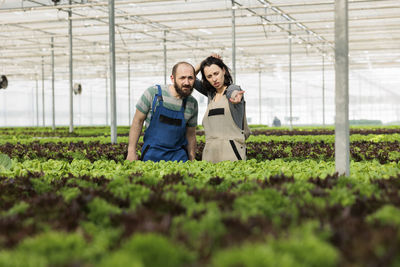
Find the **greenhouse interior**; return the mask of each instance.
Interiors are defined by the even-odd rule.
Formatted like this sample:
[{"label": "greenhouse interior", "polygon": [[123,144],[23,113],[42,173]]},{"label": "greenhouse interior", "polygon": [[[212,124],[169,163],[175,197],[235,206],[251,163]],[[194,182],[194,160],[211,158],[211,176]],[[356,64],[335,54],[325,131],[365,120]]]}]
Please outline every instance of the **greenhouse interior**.
[{"label": "greenhouse interior", "polygon": [[[168,82],[172,66],[181,60],[196,65],[212,53],[218,53],[235,74],[236,82],[246,93],[248,123],[253,124],[271,125],[275,115],[285,124],[304,125],[315,125],[334,124],[335,111],[334,40],[334,1],[276,1],[272,2],[260,0],[234,2],[228,1],[115,1],[115,36],[117,125],[129,125],[138,97],[151,85]],[[1,126],[52,126],[52,91],[54,87],[55,125],[69,125],[69,22],[72,23],[73,84],[81,84],[82,93],[73,97],[74,125],[106,125],[110,123],[109,82],[109,10],[107,1],[65,1],[17,1],[3,0],[0,7],[1,17],[1,28],[0,73],[7,76],[9,83],[8,90],[1,90]],[[400,104],[398,71],[400,63],[399,30],[399,3],[395,0],[375,1],[349,1],[349,120],[374,120],[386,124],[397,124],[400,120]],[[207,103],[201,95],[195,94],[200,106],[200,114],[204,113]],[[290,94],[293,99],[290,108]]]},{"label": "greenhouse interior", "polygon": [[[0,218],[0,267],[43,266],[217,267],[314,266],[400,266],[400,0],[48,0],[0,0]],[[174,77],[172,69],[179,62],[186,62],[195,67],[211,56],[226,65],[226,69],[215,63],[203,67],[202,72],[213,68],[223,71],[223,86],[211,84],[210,76],[199,73],[194,77],[201,81],[206,94],[196,87],[191,96],[182,96],[183,85],[176,82],[184,67],[178,67]],[[162,85],[165,107],[157,94],[155,85]]]}]

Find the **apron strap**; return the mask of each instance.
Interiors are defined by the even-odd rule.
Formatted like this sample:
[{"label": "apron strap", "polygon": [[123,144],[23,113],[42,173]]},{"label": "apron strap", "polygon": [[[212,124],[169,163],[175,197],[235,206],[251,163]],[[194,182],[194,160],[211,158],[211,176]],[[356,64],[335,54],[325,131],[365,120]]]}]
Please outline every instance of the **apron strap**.
[{"label": "apron strap", "polygon": [[234,152],[238,160],[242,160],[242,159],[233,140],[229,140],[229,141]]},{"label": "apron strap", "polygon": [[157,84],[158,92],[154,97],[152,105],[152,115],[154,115],[156,104],[157,100],[158,101],[162,104],[163,101],[162,94],[161,86]]}]

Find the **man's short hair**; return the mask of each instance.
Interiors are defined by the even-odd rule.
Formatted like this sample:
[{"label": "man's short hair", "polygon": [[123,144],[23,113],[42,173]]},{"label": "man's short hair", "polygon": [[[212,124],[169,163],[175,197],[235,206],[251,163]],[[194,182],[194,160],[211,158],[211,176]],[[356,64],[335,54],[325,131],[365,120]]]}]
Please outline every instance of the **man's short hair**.
[{"label": "man's short hair", "polygon": [[193,73],[195,76],[195,70],[192,64],[191,64],[187,62],[182,61],[177,63],[173,66],[172,71],[172,76],[175,77],[176,77],[176,73],[177,69],[179,66],[184,64],[189,66],[193,69]]}]

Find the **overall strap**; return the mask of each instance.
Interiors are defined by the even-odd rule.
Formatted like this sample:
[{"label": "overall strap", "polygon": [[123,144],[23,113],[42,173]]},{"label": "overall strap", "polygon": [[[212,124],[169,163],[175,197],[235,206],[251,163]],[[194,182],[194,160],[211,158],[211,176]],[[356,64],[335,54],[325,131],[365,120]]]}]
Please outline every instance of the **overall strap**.
[{"label": "overall strap", "polygon": [[158,92],[157,97],[158,95],[158,99],[159,101],[163,101],[162,94],[161,86],[157,84]]},{"label": "overall strap", "polygon": [[182,100],[181,112],[185,112],[184,111],[186,107],[187,99],[187,97]]},{"label": "overall strap", "polygon": [[161,103],[163,102],[162,93],[161,86],[157,84],[158,92],[154,97],[152,105],[152,115],[154,115],[156,104],[157,100],[158,101]]}]

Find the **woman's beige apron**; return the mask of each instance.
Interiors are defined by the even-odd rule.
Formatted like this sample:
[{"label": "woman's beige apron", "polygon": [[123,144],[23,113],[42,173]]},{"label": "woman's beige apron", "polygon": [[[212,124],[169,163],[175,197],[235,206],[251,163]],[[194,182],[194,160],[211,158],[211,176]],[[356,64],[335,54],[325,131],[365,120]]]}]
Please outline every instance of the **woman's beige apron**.
[{"label": "woman's beige apron", "polygon": [[224,95],[216,102],[211,100],[209,103],[202,122],[204,128],[206,141],[202,156],[202,160],[210,161],[214,163],[229,160],[229,161],[246,160],[246,152],[244,131],[239,128],[234,121],[231,114],[227,97]]}]

